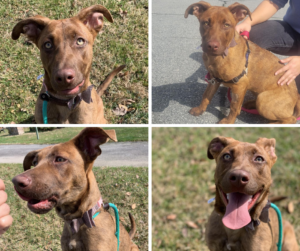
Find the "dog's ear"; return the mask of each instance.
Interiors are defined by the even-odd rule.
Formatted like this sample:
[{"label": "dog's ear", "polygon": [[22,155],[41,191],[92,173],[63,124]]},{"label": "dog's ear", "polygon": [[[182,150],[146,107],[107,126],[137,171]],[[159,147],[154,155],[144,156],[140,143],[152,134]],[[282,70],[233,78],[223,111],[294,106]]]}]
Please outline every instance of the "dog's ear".
[{"label": "dog's ear", "polygon": [[237,3],[235,3],[227,7],[234,16],[237,22],[242,21],[248,14],[251,21],[252,20],[251,16],[251,12],[250,11],[245,5],[241,4]]},{"label": "dog's ear", "polygon": [[86,128],[80,132],[80,134],[73,139],[76,146],[86,157],[88,162],[94,161],[97,157],[97,156],[101,154],[101,150],[99,146],[109,141],[110,139],[116,142],[117,140],[115,130],[104,130],[101,128],[93,128],[89,127],[91,128]]},{"label": "dog's ear", "polygon": [[94,5],[92,6],[84,9],[80,11],[76,17],[82,22],[89,28],[93,31],[94,38],[98,33],[99,33],[103,26],[104,22],[104,20],[103,15],[109,22],[113,23],[113,18],[111,14],[104,6],[100,5]]},{"label": "dog's ear", "polygon": [[200,2],[195,3],[189,6],[186,10],[184,16],[186,19],[188,16],[189,15],[194,15],[199,19],[204,12],[209,8],[212,6],[208,3],[204,1],[200,1]]},{"label": "dog's ear", "polygon": [[273,138],[269,139],[265,138],[260,138],[256,141],[256,145],[257,144],[263,147],[266,152],[267,152],[269,156],[271,161],[272,161],[272,165],[276,162],[277,158],[276,153],[275,155],[275,150],[276,140]]},{"label": "dog's ear", "polygon": [[33,166],[33,161],[36,155],[39,151],[32,151],[28,153],[25,157],[23,161],[23,167],[24,171],[28,170],[32,167],[30,166]]},{"label": "dog's ear", "polygon": [[33,42],[37,45],[40,35],[45,26],[51,21],[47,18],[42,16],[35,16],[21,21],[16,24],[13,29],[12,34],[12,38],[13,40],[17,40],[20,36],[21,33],[25,34],[29,40]]},{"label": "dog's ear", "polygon": [[222,150],[228,145],[236,141],[232,138],[228,137],[224,137],[220,136],[213,139],[210,143],[207,150],[207,155],[209,159],[216,159]]}]

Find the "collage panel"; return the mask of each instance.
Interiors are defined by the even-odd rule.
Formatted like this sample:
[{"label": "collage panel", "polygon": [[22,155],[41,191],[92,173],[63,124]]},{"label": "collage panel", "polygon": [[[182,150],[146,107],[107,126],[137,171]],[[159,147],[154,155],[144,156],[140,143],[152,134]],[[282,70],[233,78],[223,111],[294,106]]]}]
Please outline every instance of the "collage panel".
[{"label": "collage panel", "polygon": [[0,92],[1,99],[0,124],[9,124],[13,122],[19,124],[148,124],[148,0],[135,1],[115,0],[98,1],[94,0],[81,1],[57,0],[42,1],[38,0],[28,1],[18,1],[12,0],[4,3],[1,9],[1,38],[0,69],[1,73]]},{"label": "collage panel", "polygon": [[[166,127],[152,129],[152,250],[298,250],[297,241],[300,237],[299,193],[300,189],[299,174],[300,148],[298,143],[300,139],[299,128],[253,128],[215,128],[179,128]],[[275,207],[280,209],[283,221],[283,244],[282,249],[276,248],[279,241],[279,219],[276,214]]]},{"label": "collage panel", "polygon": [[[83,127],[67,127],[63,128],[49,127],[10,127],[2,130],[0,137],[0,233],[1,233],[0,250],[87,250],[91,251],[106,250],[148,250],[148,127],[119,127],[115,128]],[[13,224],[3,235],[3,225],[6,208],[2,207],[6,197],[10,210],[10,215],[13,219]]]},{"label": "collage panel", "polygon": [[283,0],[269,1],[256,0],[230,1],[211,0],[203,1],[196,1],[184,0],[178,1],[166,0],[162,1],[153,0],[152,13],[152,55],[153,59],[152,98],[152,124],[265,124],[269,123],[298,124],[300,117],[300,104],[297,85],[300,89],[299,73],[300,75],[299,40],[300,28],[298,17],[299,2],[295,0],[287,1]]}]

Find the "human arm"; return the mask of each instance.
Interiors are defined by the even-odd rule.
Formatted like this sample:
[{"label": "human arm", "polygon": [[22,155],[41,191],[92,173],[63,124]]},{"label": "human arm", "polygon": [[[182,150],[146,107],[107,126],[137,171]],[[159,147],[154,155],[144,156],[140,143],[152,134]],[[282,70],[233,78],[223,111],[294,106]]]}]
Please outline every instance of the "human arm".
[{"label": "human arm", "polygon": [[[263,0],[258,6],[251,14],[251,20],[249,16],[241,23],[237,25],[236,26],[236,31],[239,33],[246,31],[250,32],[251,28],[253,25],[261,23],[267,20],[271,17],[278,11],[279,7],[278,5],[269,0]],[[248,37],[244,36],[245,40],[246,39]]]}]

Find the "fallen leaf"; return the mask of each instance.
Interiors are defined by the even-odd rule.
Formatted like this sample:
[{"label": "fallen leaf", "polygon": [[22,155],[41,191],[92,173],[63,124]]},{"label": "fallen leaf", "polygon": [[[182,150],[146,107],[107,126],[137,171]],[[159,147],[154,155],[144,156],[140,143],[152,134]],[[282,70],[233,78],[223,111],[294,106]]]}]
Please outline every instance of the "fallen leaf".
[{"label": "fallen leaf", "polygon": [[127,192],[126,195],[130,196],[132,194],[129,192]]},{"label": "fallen leaf", "polygon": [[120,104],[118,104],[118,108],[117,106],[113,111],[115,115],[119,116],[123,116],[127,113],[128,107]]},{"label": "fallen leaf", "polygon": [[119,217],[119,220],[123,222],[125,222],[125,219],[123,217]]},{"label": "fallen leaf", "polygon": [[137,180],[139,177],[139,175],[136,175]]},{"label": "fallen leaf", "polygon": [[196,229],[200,228],[192,221],[187,221],[186,224],[190,227]]},{"label": "fallen leaf", "polygon": [[171,214],[167,216],[167,220],[175,220],[177,216],[176,214]]},{"label": "fallen leaf", "polygon": [[293,202],[289,202],[287,208],[288,213],[290,213],[290,214],[294,212],[294,206]]},{"label": "fallen leaf", "polygon": [[182,235],[185,237],[189,236],[188,235],[188,229],[187,228],[183,228],[182,231]]},{"label": "fallen leaf", "polygon": [[202,223],[206,221],[206,219],[200,219],[196,221],[198,222],[197,223],[201,224]]},{"label": "fallen leaf", "polygon": [[134,204],[131,206],[133,210],[134,209],[136,208],[136,204]]},{"label": "fallen leaf", "polygon": [[209,188],[210,192],[215,192],[216,190],[216,186],[215,185],[211,185]]}]

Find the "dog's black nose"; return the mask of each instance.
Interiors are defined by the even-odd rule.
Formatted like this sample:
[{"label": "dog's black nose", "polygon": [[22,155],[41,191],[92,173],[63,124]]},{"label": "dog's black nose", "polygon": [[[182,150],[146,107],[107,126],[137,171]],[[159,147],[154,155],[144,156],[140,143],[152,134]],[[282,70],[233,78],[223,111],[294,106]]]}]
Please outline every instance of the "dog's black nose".
[{"label": "dog's black nose", "polygon": [[232,185],[236,187],[241,187],[247,185],[250,179],[249,173],[245,171],[241,170],[236,170],[232,171],[229,177],[229,180]]},{"label": "dog's black nose", "polygon": [[19,176],[15,176],[12,180],[13,183],[15,187],[17,187],[21,189],[25,189],[26,188],[30,185],[32,181],[30,177],[21,175],[17,175]]}]

